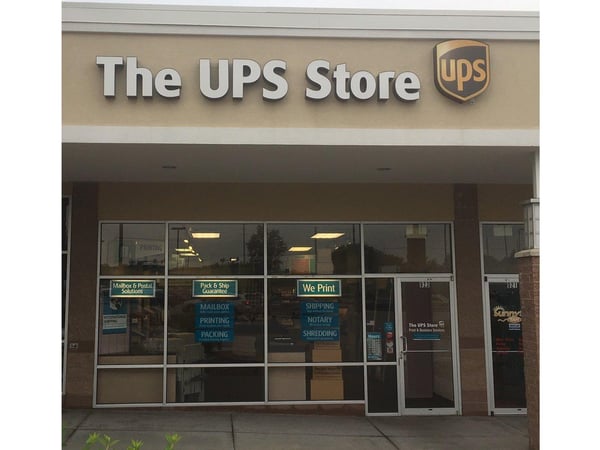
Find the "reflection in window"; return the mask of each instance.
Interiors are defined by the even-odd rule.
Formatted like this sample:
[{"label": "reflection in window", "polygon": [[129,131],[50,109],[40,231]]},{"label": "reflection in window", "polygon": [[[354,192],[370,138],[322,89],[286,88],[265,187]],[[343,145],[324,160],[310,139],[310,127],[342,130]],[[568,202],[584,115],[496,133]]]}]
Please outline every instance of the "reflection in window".
[{"label": "reflection in window", "polygon": [[[98,339],[99,364],[163,364],[163,346],[164,286],[161,281],[149,280],[140,280],[145,286],[138,297],[129,294],[132,286],[118,287],[110,282],[115,280],[100,280]],[[154,295],[150,297],[152,289],[154,283]],[[126,283],[134,283],[130,279]]]},{"label": "reflection in window", "polygon": [[164,248],[164,224],[107,223],[106,223],[101,225],[101,275],[151,275],[164,274],[165,255]]},{"label": "reflection in window", "polygon": [[365,273],[452,273],[451,229],[449,224],[371,224],[364,226],[365,252]]},{"label": "reflection in window", "polygon": [[359,225],[355,224],[277,224],[268,226],[267,262],[269,274],[360,274],[361,267],[360,252],[360,234]]},{"label": "reflection in window", "polygon": [[515,253],[524,248],[524,224],[482,224],[482,241],[484,260],[484,272],[488,274],[514,274],[518,273],[517,261],[514,257]]},{"label": "reflection in window", "polygon": [[244,274],[263,275],[264,267],[263,257],[264,249],[264,229],[262,224],[174,224],[169,227],[169,274],[229,275]]},{"label": "reflection in window", "polygon": [[264,402],[264,367],[211,367],[209,368],[180,368],[168,371],[167,380],[167,385],[176,388],[176,399],[167,398],[167,402],[189,403],[204,402]]},{"label": "reflection in window", "polygon": [[362,361],[362,331],[361,284],[359,279],[341,279],[341,297],[321,298],[297,297],[297,279],[273,279],[269,281],[268,326],[269,340],[268,349],[269,353],[268,362],[355,362]]},{"label": "reflection in window", "polygon": [[237,297],[221,297],[205,295],[193,297],[193,284],[203,280],[170,280],[169,285],[168,320],[168,353],[175,356],[176,362],[181,364],[204,363],[229,363],[260,362],[264,361],[264,310],[263,279],[250,279],[226,280],[220,279],[213,282],[236,287]]}]

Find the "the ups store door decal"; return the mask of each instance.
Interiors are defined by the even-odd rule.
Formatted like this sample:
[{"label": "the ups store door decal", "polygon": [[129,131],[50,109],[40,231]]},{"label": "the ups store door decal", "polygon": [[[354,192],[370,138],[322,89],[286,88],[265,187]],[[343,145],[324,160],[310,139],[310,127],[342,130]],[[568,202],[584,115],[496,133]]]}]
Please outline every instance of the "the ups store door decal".
[{"label": "the ups store door decal", "polygon": [[489,68],[490,66],[489,47],[486,43],[470,40],[452,40],[437,44],[434,49],[435,84],[439,91],[444,95],[458,102],[465,102],[477,96],[485,91],[489,84],[490,76]]}]

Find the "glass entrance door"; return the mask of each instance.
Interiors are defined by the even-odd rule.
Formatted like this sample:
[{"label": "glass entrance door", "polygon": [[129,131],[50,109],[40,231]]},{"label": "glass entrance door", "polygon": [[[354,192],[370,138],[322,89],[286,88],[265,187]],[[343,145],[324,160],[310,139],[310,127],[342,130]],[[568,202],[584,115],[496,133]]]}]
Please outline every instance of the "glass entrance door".
[{"label": "glass entrance door", "polygon": [[366,306],[367,368],[367,414],[405,415],[414,414],[458,414],[458,409],[453,328],[454,297],[451,278],[397,278],[365,279]]},{"label": "glass entrance door", "polygon": [[503,276],[491,276],[487,275],[485,280],[486,302],[486,323],[487,331],[486,335],[489,409],[491,413],[500,414],[526,414],[526,405],[524,371],[524,357],[522,339],[521,311],[518,275]]}]

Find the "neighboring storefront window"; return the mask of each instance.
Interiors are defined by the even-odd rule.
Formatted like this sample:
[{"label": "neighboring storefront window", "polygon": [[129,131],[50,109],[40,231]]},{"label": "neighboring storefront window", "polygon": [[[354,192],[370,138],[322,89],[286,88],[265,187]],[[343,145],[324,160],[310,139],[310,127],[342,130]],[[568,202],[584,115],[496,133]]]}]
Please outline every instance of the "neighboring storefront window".
[{"label": "neighboring storefront window", "polygon": [[524,248],[524,224],[482,224],[482,243],[484,263],[484,272],[487,274],[509,274],[518,273],[517,261],[514,257],[515,253]]},{"label": "neighboring storefront window", "polygon": [[364,226],[365,273],[452,273],[452,252],[451,229],[449,224],[368,224]]},{"label": "neighboring storefront window", "polygon": [[524,359],[522,335],[522,323],[520,299],[518,287],[518,283],[489,283],[491,338],[491,346],[494,386],[494,408],[526,408],[524,368]]},{"label": "neighboring storefront window", "polygon": [[482,231],[481,236],[484,273],[486,324],[487,333],[486,344],[487,374],[490,380],[488,391],[490,412],[495,413],[524,413],[526,409],[526,400],[524,366],[524,356],[522,340],[522,317],[519,287],[519,272],[515,253],[524,248],[524,225],[520,223],[488,223],[481,226]]}]

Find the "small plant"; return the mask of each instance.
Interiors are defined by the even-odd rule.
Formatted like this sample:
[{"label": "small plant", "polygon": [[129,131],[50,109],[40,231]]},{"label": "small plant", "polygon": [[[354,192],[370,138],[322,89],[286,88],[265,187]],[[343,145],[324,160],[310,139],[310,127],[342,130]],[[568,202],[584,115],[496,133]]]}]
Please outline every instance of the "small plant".
[{"label": "small plant", "polygon": [[176,433],[170,434],[172,435],[166,434],[165,437],[166,439],[168,444],[165,448],[165,450],[173,450],[175,446],[175,444],[182,438]]},{"label": "small plant", "polygon": [[[116,446],[119,440],[114,440],[107,434],[100,435],[99,433],[95,432],[94,433],[90,433],[86,441],[82,450],[116,450]],[[165,437],[167,444],[164,450],[174,450],[176,443],[182,438],[176,433],[171,434],[166,434]],[[127,450],[140,450],[143,445],[143,441],[139,440],[133,440],[133,438],[127,448]]]}]

